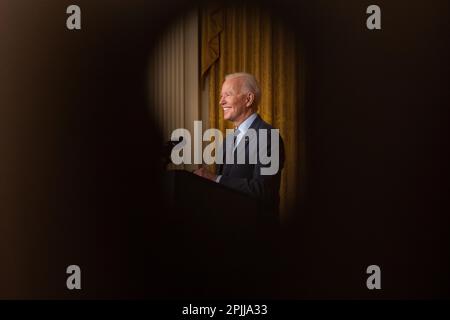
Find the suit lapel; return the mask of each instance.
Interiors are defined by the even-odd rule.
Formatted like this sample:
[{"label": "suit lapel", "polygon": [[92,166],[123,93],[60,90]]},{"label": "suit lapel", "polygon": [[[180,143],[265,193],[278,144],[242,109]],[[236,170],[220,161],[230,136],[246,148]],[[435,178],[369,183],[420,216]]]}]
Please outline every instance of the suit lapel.
[{"label": "suit lapel", "polygon": [[[234,164],[227,164],[225,163],[226,157],[226,143],[225,141],[224,152],[224,163],[222,169],[222,174],[225,175],[230,175],[235,164],[236,166],[237,162],[237,155],[235,151],[238,150],[238,146],[242,143],[245,143],[245,159],[249,158],[248,157],[248,138],[247,140],[245,135],[240,141],[238,145],[233,153],[234,159]],[[257,116],[253,122],[250,126],[249,129],[253,129],[257,131],[259,127],[262,120],[259,115],[258,113]],[[233,138],[234,137],[230,135],[227,139]]]}]

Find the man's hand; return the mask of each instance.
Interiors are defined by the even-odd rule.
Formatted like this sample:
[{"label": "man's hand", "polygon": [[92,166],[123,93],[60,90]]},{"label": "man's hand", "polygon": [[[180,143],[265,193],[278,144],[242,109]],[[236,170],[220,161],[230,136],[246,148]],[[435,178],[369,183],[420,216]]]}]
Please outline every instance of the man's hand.
[{"label": "man's hand", "polygon": [[209,172],[206,168],[202,167],[192,172],[197,175],[215,182],[217,178],[217,176],[216,175]]}]

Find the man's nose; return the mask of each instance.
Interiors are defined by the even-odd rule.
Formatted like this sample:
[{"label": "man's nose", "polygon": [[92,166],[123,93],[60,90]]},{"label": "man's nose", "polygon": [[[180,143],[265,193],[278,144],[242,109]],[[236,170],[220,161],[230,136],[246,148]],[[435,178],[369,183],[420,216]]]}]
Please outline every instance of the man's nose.
[{"label": "man's nose", "polygon": [[224,98],[222,96],[220,99],[220,103],[219,101],[220,105],[223,105],[225,102]]}]

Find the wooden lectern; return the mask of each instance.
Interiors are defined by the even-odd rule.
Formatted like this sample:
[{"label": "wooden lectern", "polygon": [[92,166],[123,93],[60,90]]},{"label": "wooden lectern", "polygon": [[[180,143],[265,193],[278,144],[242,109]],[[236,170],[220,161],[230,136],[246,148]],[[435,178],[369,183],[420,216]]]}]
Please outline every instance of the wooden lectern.
[{"label": "wooden lectern", "polygon": [[276,294],[278,255],[278,226],[261,215],[260,201],[259,200],[198,176],[186,171],[175,170],[166,172],[164,179],[165,201],[168,205],[167,228],[171,233],[170,237],[173,267],[171,271],[175,280],[172,284],[174,288],[174,295],[183,298],[268,298]]}]

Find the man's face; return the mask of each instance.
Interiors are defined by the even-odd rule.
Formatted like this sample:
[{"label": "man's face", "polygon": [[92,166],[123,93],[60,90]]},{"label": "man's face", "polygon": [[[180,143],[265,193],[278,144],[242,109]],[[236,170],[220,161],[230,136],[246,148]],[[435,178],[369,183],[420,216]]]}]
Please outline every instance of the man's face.
[{"label": "man's face", "polygon": [[248,94],[242,92],[242,79],[238,78],[233,78],[231,79],[227,79],[223,84],[221,93],[220,104],[222,106],[224,113],[224,119],[234,122],[240,122],[243,117],[250,111],[250,107]]}]

